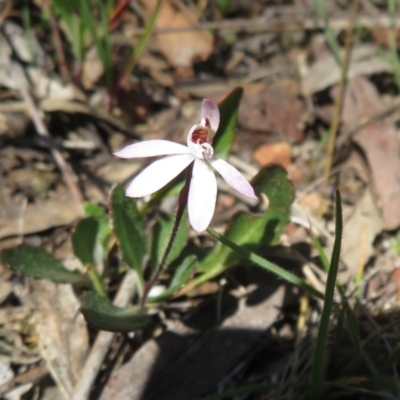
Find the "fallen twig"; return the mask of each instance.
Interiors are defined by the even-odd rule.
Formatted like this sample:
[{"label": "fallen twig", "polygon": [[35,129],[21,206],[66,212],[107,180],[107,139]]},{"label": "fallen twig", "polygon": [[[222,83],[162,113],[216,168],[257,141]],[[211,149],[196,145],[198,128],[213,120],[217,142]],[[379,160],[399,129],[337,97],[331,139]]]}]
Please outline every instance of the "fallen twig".
[{"label": "fallen twig", "polygon": [[[90,353],[80,374],[81,378],[75,386],[71,400],[84,400],[88,398],[94,381],[101,367],[103,360],[107,353],[115,334],[116,333],[101,331],[97,336]],[[134,270],[129,270],[126,274],[121,284],[114,301],[114,305],[121,307],[127,306],[134,292],[136,283],[136,276]]]},{"label": "fallen twig", "polygon": [[[267,18],[263,17],[251,19],[250,24],[248,19],[236,19],[208,22],[199,22],[193,25],[169,28],[162,28],[154,29],[153,34],[155,35],[182,32],[186,32],[196,30],[213,30],[215,29],[227,31],[264,32],[272,32],[277,33],[282,32],[323,29],[325,25],[325,21],[323,19],[305,15],[295,15],[287,17]],[[376,17],[366,16],[358,16],[354,21],[354,26],[362,26],[366,28],[389,28],[391,25],[391,18],[387,15],[382,14]],[[348,26],[348,16],[341,15],[339,16],[329,16],[329,23],[333,30],[345,30]],[[122,42],[131,44],[132,40],[130,36],[115,34],[112,39],[118,43]],[[140,36],[144,34],[145,28],[135,28],[130,32],[136,36]],[[400,28],[400,18],[394,17],[394,24],[396,28]]]}]

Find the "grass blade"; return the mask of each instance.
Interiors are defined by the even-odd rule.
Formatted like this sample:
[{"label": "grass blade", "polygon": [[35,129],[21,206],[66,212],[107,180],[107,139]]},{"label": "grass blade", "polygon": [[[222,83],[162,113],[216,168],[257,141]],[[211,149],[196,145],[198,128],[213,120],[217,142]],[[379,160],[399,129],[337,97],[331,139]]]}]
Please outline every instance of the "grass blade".
[{"label": "grass blade", "polygon": [[218,233],[211,228],[208,228],[207,231],[209,233],[222,243],[235,251],[239,254],[246,259],[281,278],[287,282],[292,284],[302,289],[319,298],[324,299],[323,294],[313,287],[305,282],[300,278],[295,275],[276,265],[259,256],[240,246],[234,243],[224,236]]},{"label": "grass blade", "polygon": [[325,25],[324,29],[327,40],[332,50],[333,55],[338,65],[342,65],[342,59],[340,50],[340,46],[337,40],[334,32],[332,28],[329,24],[329,22],[324,5],[322,0],[315,0],[315,5],[318,16],[325,21]]},{"label": "grass blade", "polygon": [[339,191],[336,191],[336,224],[335,239],[328,276],[326,286],[325,295],[325,299],[318,331],[314,356],[311,379],[309,390],[309,399],[318,399],[321,397],[324,375],[324,357],[327,338],[331,313],[334,300],[334,292],[336,284],[336,279],[339,266],[340,255],[343,225],[342,216],[341,199]]},{"label": "grass blade", "polygon": [[134,49],[128,61],[123,70],[123,72],[120,78],[120,83],[123,83],[124,81],[133,69],[137,60],[143,51],[146,47],[149,40],[154,29],[157,18],[163,0],[158,0],[157,4],[151,14],[148,22],[145,28],[145,32]]},{"label": "grass blade", "polygon": [[310,233],[313,244],[317,251],[325,270],[328,272],[330,267],[330,264],[325,252],[319,240],[315,234],[313,233],[311,229],[310,228]]}]

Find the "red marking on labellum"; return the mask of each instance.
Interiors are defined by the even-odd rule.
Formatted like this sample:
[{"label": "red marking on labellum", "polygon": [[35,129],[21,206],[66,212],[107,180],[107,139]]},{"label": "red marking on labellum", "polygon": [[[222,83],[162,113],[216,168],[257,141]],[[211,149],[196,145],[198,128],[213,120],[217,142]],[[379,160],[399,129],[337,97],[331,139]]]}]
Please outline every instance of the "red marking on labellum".
[{"label": "red marking on labellum", "polygon": [[200,127],[199,127],[194,130],[194,131],[191,138],[192,142],[199,144],[202,144],[207,142],[208,130],[204,128]]}]

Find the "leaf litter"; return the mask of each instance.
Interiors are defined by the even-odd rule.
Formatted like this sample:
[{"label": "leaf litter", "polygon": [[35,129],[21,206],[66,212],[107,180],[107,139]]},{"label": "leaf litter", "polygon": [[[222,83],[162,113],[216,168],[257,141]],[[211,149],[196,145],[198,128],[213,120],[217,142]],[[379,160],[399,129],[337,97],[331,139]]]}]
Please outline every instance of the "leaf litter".
[{"label": "leaf litter", "polygon": [[[397,245],[400,214],[396,199],[399,198],[398,115],[393,111],[375,121],[369,120],[389,109],[399,97],[393,76],[394,68],[385,55],[389,42],[379,37],[375,28],[389,21],[377,1],[364,0],[383,17],[379,21],[371,17],[371,8],[360,9],[360,38],[352,49],[339,133],[358,131],[340,142],[328,193],[320,193],[327,131],[331,122],[340,71],[325,37],[309,22],[315,19],[313,2],[295,1],[293,5],[283,1],[265,2],[254,10],[246,4],[232,4],[225,10],[202,2],[164,1],[157,18],[154,33],[130,76],[129,89],[123,96],[112,96],[105,90],[103,67],[93,41],[87,40],[82,76],[68,83],[61,78],[53,46],[33,24],[27,36],[27,26],[6,17],[0,37],[0,127],[2,165],[1,166],[0,248],[6,248],[11,240],[64,250],[58,253],[66,260],[73,253],[65,238],[82,215],[50,152],[54,145],[77,176],[76,184],[84,197],[107,208],[112,185],[126,183],[145,165],[142,163],[119,162],[110,153],[139,138],[182,141],[203,96],[219,100],[235,86],[244,87],[232,160],[241,160],[250,179],[258,170],[258,165],[275,163],[285,166],[298,191],[290,222],[280,239],[273,259],[293,272],[307,269],[307,277],[323,288],[326,277],[315,265],[316,254],[308,229],[319,235],[329,254],[333,241],[331,202],[324,208],[324,219],[318,219],[318,204],[322,197],[331,200],[335,185],[340,188],[344,200],[345,221],[340,282],[349,286],[349,291],[360,291],[360,301],[368,305],[362,311],[359,324],[366,337],[378,329],[372,322],[388,324],[400,303],[397,272],[400,266],[400,251]],[[170,394],[169,398],[195,398],[260,380],[260,375],[278,379],[287,376],[290,363],[304,362],[310,354],[310,327],[316,323],[316,311],[309,305],[308,325],[301,327],[299,305],[305,298],[267,275],[239,269],[204,286],[197,296],[181,297],[162,310],[161,325],[134,335],[100,334],[94,342],[96,332],[87,326],[79,312],[81,292],[75,292],[70,285],[24,279],[6,269],[0,274],[1,397],[45,399],[55,395],[53,389],[66,399],[84,400],[93,387],[93,399],[154,399]],[[122,66],[138,20],[144,27],[157,1],[139,2],[127,7],[111,33],[117,69]],[[36,109],[51,134],[47,138],[37,137],[25,99],[18,94],[22,84],[30,92]],[[223,230],[238,203],[228,190],[219,204],[216,228]],[[333,26],[345,29],[349,17],[337,2],[328,2]],[[72,72],[74,61],[68,50],[70,38],[60,20],[57,29],[64,33],[61,42]],[[95,372],[91,386],[85,386],[81,373],[91,367],[87,357],[91,352]],[[193,241],[205,250],[214,244],[206,237],[193,237]],[[23,78],[20,83],[9,71],[23,67]],[[298,363],[290,373],[301,378],[306,373]],[[120,279],[110,275],[110,290],[114,293]],[[33,23],[42,9],[29,5]],[[287,398],[282,387],[275,392],[277,398]],[[319,44],[306,41],[305,34],[319,39]],[[201,385],[192,383],[191,376],[201,377]],[[295,20],[294,15],[303,15],[303,23]]]}]

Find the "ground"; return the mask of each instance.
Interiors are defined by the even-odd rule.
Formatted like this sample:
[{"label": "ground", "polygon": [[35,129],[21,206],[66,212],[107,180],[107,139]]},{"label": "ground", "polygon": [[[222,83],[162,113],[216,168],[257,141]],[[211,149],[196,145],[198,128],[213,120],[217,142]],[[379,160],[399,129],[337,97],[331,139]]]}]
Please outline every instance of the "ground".
[{"label": "ground", "polygon": [[[72,2],[45,0],[25,1],[3,1],[0,17],[0,249],[3,253],[0,274],[0,397],[7,399],[140,400],[161,399],[297,399],[328,398],[359,399],[398,398],[400,274],[400,179],[399,121],[400,117],[399,6],[395,0],[335,0],[193,1],[189,0]],[[217,240],[209,232],[197,233],[190,228],[185,216],[177,236],[174,259],[157,277],[153,290],[163,291],[181,265],[184,277],[164,301],[147,302],[145,315],[151,318],[139,328],[107,333],[96,328],[88,311],[86,277],[90,277],[116,306],[140,308],[136,274],[130,268],[117,218],[131,200],[119,199],[116,184],[126,186],[150,160],[146,159],[124,160],[112,154],[125,146],[142,140],[165,139],[185,144],[189,127],[199,122],[201,100],[207,97],[220,104],[221,114],[237,120],[234,140],[227,160],[264,193],[256,203],[239,195],[220,178],[217,204],[211,227],[265,260],[288,271],[303,282],[298,284],[257,267],[257,261],[232,251],[220,262]],[[143,245],[134,245],[148,267],[143,277],[148,283],[166,245],[176,212],[179,182],[168,193],[135,202],[135,218],[143,224],[142,231],[126,237],[143,240]],[[69,271],[63,284],[51,281],[41,258],[36,259],[41,276],[33,274],[28,264],[26,277],[6,253],[22,244],[47,250]],[[111,216],[112,228],[106,216],[103,263],[84,262],[79,243],[89,241],[90,226],[81,220],[89,215],[87,203]],[[344,224],[337,275],[324,269],[324,253],[329,261],[338,236],[337,189],[340,193]],[[268,221],[277,220],[276,236],[255,232],[251,243],[243,238],[263,214]],[[200,285],[199,275],[212,263],[216,272]],[[186,254],[196,255],[196,267],[183,267]],[[337,278],[336,289],[328,299],[329,282]],[[323,355],[318,364],[318,346],[324,338]],[[327,305],[333,305],[324,323]],[[263,184],[269,175],[273,186]],[[319,382],[316,364],[323,372]],[[248,225],[235,223],[242,217]]]}]

